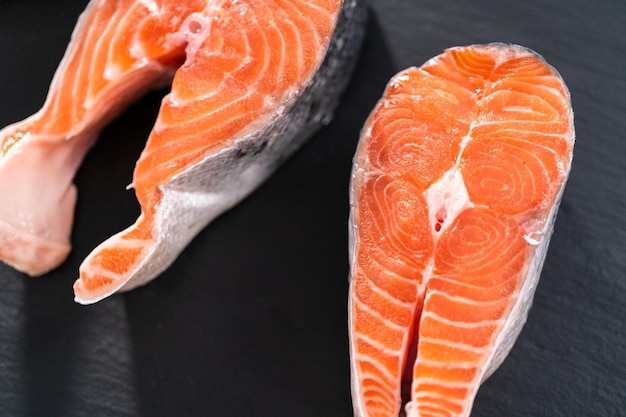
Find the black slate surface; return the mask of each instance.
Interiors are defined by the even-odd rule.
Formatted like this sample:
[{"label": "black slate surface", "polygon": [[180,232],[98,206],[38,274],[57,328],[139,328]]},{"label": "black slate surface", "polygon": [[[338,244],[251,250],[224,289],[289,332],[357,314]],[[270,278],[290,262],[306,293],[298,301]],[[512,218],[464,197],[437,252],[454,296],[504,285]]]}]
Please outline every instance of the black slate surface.
[{"label": "black slate surface", "polygon": [[[548,256],[527,325],[506,362],[479,390],[473,416],[626,416],[626,186],[626,2],[614,1],[465,1],[371,0],[368,34],[360,66],[333,121],[252,196],[204,230],[166,273],[148,286],[86,307],[74,304],[71,288],[79,263],[97,243],[134,221],[139,209],[126,185],[157,111],[161,94],[151,94],[131,108],[105,130],[76,177],[79,193],[71,256],[61,268],[41,278],[30,278],[0,264],[0,416],[198,416],[351,417],[346,321],[348,184],[351,161],[360,128],[391,75],[411,65],[418,65],[450,46],[497,41],[522,44],[537,51],[559,70],[571,90],[577,134],[574,162]],[[0,127],[23,118],[39,109],[75,22],[86,1],[1,0],[0,5]]]}]

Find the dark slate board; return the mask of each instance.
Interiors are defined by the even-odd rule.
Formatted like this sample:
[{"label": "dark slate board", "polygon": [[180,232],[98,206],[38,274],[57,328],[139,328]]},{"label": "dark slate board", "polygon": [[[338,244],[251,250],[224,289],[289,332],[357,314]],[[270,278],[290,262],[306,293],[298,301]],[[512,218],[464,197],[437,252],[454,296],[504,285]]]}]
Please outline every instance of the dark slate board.
[{"label": "dark slate board", "polygon": [[[370,16],[367,41],[358,71],[333,121],[253,195],[202,232],[168,271],[148,286],[89,307],[74,305],[71,287],[80,262],[96,244],[132,222],[139,212],[132,192],[124,190],[159,106],[160,94],[151,93],[107,128],[75,178],[80,191],[72,239],[75,249],[64,266],[42,278],[28,278],[0,264],[0,416],[199,416],[346,417],[351,415],[346,327],[348,179],[359,129],[393,73],[412,65],[419,65],[449,46],[497,41],[518,43],[536,50],[561,72],[571,91],[576,118],[577,140],[574,163],[543,273],[527,325],[506,362],[480,389],[473,416],[626,416],[626,186],[626,19],[626,2],[591,2],[582,0],[495,2],[485,0],[465,1],[369,0]],[[84,1],[4,0],[0,2],[0,127],[38,110]]]}]

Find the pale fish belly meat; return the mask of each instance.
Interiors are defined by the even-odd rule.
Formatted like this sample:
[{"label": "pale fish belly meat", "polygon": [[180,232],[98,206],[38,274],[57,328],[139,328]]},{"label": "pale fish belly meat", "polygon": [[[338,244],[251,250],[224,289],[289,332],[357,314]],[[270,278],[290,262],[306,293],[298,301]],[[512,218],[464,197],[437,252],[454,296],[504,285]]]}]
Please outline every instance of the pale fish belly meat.
[{"label": "pale fish belly meat", "polygon": [[145,92],[171,84],[171,91],[164,97],[156,121],[134,170],[132,184],[142,212],[135,223],[99,245],[83,262],[74,289],[77,303],[93,303],[119,291],[128,290],[149,282],[167,268],[199,231],[254,190],[288,157],[331,117],[355,67],[365,30],[366,8],[359,0],[92,0],[80,17],[65,54],[53,78],[46,101],[37,114],[0,130],[0,259],[26,274],[41,275],[61,264],[70,252],[70,238],[77,192],[72,182],[76,171],[104,125]]},{"label": "pale fish belly meat", "polygon": [[427,416],[469,416],[480,384],[504,361],[525,323],[541,271],[572,160],[574,141],[574,122],[569,93],[560,75],[537,54],[521,46],[495,43],[448,49],[419,68],[410,68],[394,76],[364,126],[355,156],[351,181],[349,326],[353,404],[356,417]]}]

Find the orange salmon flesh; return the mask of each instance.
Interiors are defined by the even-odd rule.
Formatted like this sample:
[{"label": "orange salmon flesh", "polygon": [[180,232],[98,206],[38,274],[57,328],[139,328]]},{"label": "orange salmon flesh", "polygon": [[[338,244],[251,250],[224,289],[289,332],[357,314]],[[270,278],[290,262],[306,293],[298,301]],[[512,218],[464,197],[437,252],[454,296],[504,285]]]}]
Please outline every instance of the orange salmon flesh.
[{"label": "orange salmon flesh", "polygon": [[128,290],[149,282],[170,265],[189,242],[209,222],[248,195],[330,117],[353,71],[364,33],[365,9],[360,0],[92,0],[81,15],[41,110],[29,118],[0,130],[0,196],[10,196],[10,202],[0,207],[0,259],[29,274],[38,276],[58,266],[68,256],[76,190],[71,180],[102,127],[146,91],[171,84],[171,90],[163,99],[158,117],[135,168],[131,184],[142,211],[136,222],[99,245],[83,262],[74,289],[77,302],[92,303],[121,290]]},{"label": "orange salmon flesh", "polygon": [[410,68],[394,76],[365,124],[355,156],[351,186],[349,326],[353,399],[356,417],[427,416],[469,416],[480,383],[498,367],[513,344],[526,319],[551,234],[554,220],[571,164],[574,136],[573,115],[568,90],[557,72],[533,51],[514,45],[490,44],[448,49],[419,68]]}]

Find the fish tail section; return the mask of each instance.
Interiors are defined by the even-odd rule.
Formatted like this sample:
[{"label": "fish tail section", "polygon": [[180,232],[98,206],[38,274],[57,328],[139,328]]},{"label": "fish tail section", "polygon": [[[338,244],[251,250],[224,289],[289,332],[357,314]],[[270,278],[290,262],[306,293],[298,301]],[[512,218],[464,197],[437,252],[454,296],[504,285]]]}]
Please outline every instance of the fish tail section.
[{"label": "fish tail section", "polygon": [[422,307],[420,292],[422,274],[433,247],[428,220],[426,202],[416,186],[404,179],[389,175],[379,175],[364,179],[362,188],[357,191],[360,204],[355,215],[361,225],[358,244],[355,251],[356,261],[352,268],[352,279],[350,289],[350,330],[352,345],[353,392],[356,415],[360,417],[397,416],[401,407],[404,387],[403,380],[407,357]]},{"label": "fish tail section", "polygon": [[13,125],[0,131],[0,137],[18,136],[21,141],[4,147],[6,153],[0,153],[0,244],[0,259],[16,269],[33,276],[40,275],[56,267],[65,260],[70,251],[70,236],[77,193],[76,189],[71,180],[82,156],[81,151],[65,141],[55,143],[22,129],[19,125]]},{"label": "fish tail section", "polygon": [[101,243],[83,262],[80,267],[79,278],[74,284],[75,300],[82,304],[89,304],[97,302],[115,292],[135,286],[140,278],[136,272],[141,269],[140,266],[148,260],[154,251],[157,242],[152,235],[153,221],[141,215],[136,223]]},{"label": "fish tail section", "polygon": [[468,416],[475,396],[483,376],[496,339],[515,301],[522,281],[526,256],[526,246],[520,226],[517,221],[486,208],[468,208],[459,214],[449,229],[443,232],[438,244],[432,276],[428,282],[419,329],[417,360],[413,372],[413,403],[409,406],[418,416],[441,415]]},{"label": "fish tail section", "polygon": [[28,274],[32,276],[38,276],[47,272],[53,267],[62,263],[67,257],[71,249],[69,241],[41,238],[37,235],[25,232],[4,221],[0,220],[0,259],[20,271]]}]

